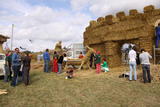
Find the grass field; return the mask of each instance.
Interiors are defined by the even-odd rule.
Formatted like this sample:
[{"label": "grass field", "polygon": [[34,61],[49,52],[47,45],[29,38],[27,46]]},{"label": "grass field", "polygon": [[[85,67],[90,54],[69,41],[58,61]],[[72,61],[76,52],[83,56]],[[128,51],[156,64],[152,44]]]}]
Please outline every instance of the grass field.
[{"label": "grass field", "polygon": [[[79,71],[75,73],[75,78],[70,80],[65,80],[65,73],[61,74],[50,73],[46,73],[42,72],[42,68],[36,69],[31,69],[31,84],[27,87],[22,83],[15,87],[11,87],[9,83],[4,83],[1,79],[0,84],[0,89],[7,89],[8,93],[7,95],[0,95],[0,107],[111,107],[109,106],[118,107],[160,107],[160,84],[156,82],[152,82],[151,84],[146,84],[142,83],[140,78],[136,81],[129,81],[123,78],[118,78],[119,74],[121,74],[124,70],[124,68],[111,69],[111,72],[105,73],[95,74],[95,70],[89,71]],[[140,74],[140,70],[137,72]]]}]

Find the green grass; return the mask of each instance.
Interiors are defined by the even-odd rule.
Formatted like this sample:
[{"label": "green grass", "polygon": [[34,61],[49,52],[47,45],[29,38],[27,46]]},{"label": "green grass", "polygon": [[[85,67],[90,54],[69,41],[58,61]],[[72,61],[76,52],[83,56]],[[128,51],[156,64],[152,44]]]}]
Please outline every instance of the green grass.
[{"label": "green grass", "polygon": [[125,79],[118,78],[120,72],[112,71],[108,73],[95,74],[95,71],[85,71],[77,72],[74,79],[68,80],[65,79],[65,73],[58,75],[54,73],[45,73],[40,69],[36,70],[31,70],[31,85],[27,86],[27,87],[22,83],[15,87],[11,87],[9,83],[4,83],[1,79],[0,84],[0,88],[9,90],[7,95],[0,95],[0,107],[111,107],[109,106],[118,107],[146,107],[155,106],[160,107],[160,83],[143,84],[140,80],[136,81],[129,81]]}]

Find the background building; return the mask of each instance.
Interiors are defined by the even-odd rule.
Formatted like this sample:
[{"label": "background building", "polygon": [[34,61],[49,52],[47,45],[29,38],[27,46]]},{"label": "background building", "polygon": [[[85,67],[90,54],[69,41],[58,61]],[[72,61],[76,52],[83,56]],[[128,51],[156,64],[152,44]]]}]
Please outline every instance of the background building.
[{"label": "background building", "polygon": [[84,55],[85,53],[86,52],[84,47],[83,44],[84,43],[74,43],[72,44],[67,47],[69,50],[67,53],[67,56],[70,58],[78,58],[78,57],[81,51]]}]

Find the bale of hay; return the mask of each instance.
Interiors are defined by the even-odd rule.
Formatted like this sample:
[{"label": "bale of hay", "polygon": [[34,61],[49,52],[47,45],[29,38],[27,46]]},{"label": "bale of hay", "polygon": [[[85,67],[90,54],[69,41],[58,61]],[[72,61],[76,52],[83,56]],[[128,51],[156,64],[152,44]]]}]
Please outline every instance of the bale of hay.
[{"label": "bale of hay", "polygon": [[110,25],[114,23],[113,20],[113,15],[108,15],[106,16],[105,17],[105,23]]},{"label": "bale of hay", "polygon": [[132,16],[137,15],[138,11],[135,9],[133,9],[129,11],[129,15],[130,15]]},{"label": "bale of hay", "polygon": [[149,6],[144,7],[143,11],[145,12],[143,13],[148,13],[153,11],[155,8],[153,5],[149,5]]},{"label": "bale of hay", "polygon": [[121,21],[122,21],[126,19],[125,14],[125,12],[121,11],[123,12],[120,12],[116,13],[116,15],[120,20]]},{"label": "bale of hay", "polygon": [[103,17],[99,17],[97,20],[97,22],[103,22],[104,20],[104,18]]},{"label": "bale of hay", "polygon": [[95,27],[97,24],[97,22],[93,20],[91,22],[90,20],[90,25],[91,27]]}]

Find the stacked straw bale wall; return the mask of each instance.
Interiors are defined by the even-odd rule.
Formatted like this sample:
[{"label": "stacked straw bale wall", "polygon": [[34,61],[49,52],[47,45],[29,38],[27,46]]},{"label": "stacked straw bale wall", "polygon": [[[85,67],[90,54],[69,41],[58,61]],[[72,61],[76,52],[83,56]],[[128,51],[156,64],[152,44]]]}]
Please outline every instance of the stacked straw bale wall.
[{"label": "stacked straw bale wall", "polygon": [[123,12],[117,12],[116,17],[112,15],[108,15],[104,17],[101,17],[96,20],[90,21],[90,24],[86,29],[84,33],[84,45],[88,45],[96,50],[102,51],[101,52],[102,57],[106,57],[110,67],[116,67],[121,65],[122,64],[121,59],[121,48],[124,43],[131,43],[135,44],[138,49],[144,48],[145,49],[152,55],[153,47],[155,39],[155,30],[154,32],[155,27],[154,26],[157,20],[160,19],[160,9],[155,9],[155,7],[151,5],[149,6],[144,7],[144,13],[140,13],[135,9],[129,10],[129,15],[125,15],[125,13]]}]

